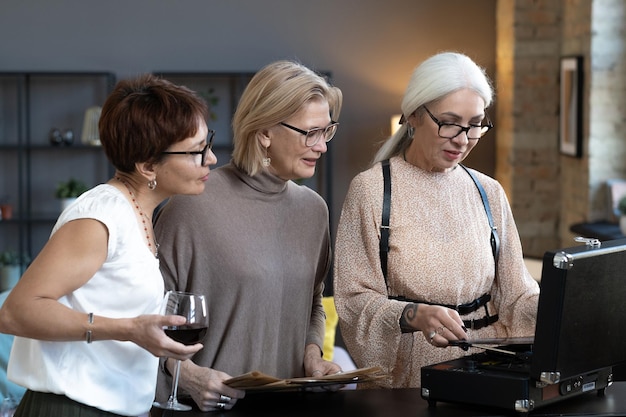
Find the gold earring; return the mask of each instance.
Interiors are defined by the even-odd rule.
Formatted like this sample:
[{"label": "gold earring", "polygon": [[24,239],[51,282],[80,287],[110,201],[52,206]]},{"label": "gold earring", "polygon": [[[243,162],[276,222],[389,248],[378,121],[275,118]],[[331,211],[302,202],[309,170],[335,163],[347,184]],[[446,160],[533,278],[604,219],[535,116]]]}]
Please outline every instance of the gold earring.
[{"label": "gold earring", "polygon": [[262,161],[262,165],[265,167],[269,167],[271,163],[271,158],[268,156],[267,151],[267,147],[263,150],[265,150],[265,156]]}]

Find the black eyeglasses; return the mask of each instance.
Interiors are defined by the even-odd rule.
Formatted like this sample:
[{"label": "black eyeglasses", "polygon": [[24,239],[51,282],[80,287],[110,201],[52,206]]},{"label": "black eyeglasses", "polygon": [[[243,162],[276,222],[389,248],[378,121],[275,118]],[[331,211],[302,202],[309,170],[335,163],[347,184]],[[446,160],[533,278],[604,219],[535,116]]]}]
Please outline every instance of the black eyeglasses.
[{"label": "black eyeglasses", "polygon": [[438,126],[438,136],[447,139],[453,139],[463,132],[465,132],[469,140],[478,140],[488,132],[494,126],[486,113],[485,114],[486,125],[479,125],[471,124],[466,127],[452,123],[445,123],[440,121],[424,106],[423,106],[429,116]]},{"label": "black eyeglasses", "polygon": [[320,139],[324,138],[324,142],[329,142],[333,138],[336,133],[339,123],[331,120],[331,124],[325,127],[321,128],[316,128],[307,130],[303,130],[290,125],[286,123],[280,122],[280,126],[281,125],[297,132],[305,136],[305,144],[307,147],[311,147],[318,143]]},{"label": "black eyeglasses", "polygon": [[206,158],[209,150],[213,149],[212,148],[215,131],[209,128],[208,133],[206,146],[200,151],[165,151],[161,154],[190,155],[201,155],[201,166],[204,166],[206,162]]}]

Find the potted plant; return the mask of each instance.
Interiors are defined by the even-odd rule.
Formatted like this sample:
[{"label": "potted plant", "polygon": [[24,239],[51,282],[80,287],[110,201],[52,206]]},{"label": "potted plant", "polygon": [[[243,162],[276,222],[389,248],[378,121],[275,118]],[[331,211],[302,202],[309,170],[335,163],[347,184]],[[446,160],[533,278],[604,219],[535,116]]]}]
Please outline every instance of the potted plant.
[{"label": "potted plant", "polygon": [[30,262],[30,258],[26,254],[22,254],[15,251],[8,250],[6,251],[0,252],[0,291],[4,291],[13,287],[19,279],[21,275],[21,269],[23,265],[25,266]]},{"label": "potted plant", "polygon": [[63,210],[77,198],[81,194],[86,191],[87,191],[88,187],[82,182],[71,177],[68,181],[59,183],[55,192],[56,197],[61,200],[61,210]]},{"label": "potted plant", "polygon": [[619,225],[620,223],[620,229],[622,233],[622,234],[626,235],[626,195],[619,200],[618,205],[617,207],[620,214]]},{"label": "potted plant", "polygon": [[215,89],[211,87],[205,92],[199,92],[199,95],[206,101],[209,108],[209,118],[213,121],[217,120],[217,114],[212,110],[218,105],[220,97],[215,94]]}]

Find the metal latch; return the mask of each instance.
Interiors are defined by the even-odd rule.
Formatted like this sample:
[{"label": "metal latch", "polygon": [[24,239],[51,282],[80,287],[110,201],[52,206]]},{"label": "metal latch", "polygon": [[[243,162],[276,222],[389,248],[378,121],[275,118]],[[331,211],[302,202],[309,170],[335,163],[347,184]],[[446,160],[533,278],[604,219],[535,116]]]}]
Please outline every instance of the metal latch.
[{"label": "metal latch", "polygon": [[574,238],[575,241],[581,243],[585,243],[585,245],[593,248],[596,247],[601,247],[601,243],[599,239],[595,238],[590,238],[579,236],[578,236]]}]

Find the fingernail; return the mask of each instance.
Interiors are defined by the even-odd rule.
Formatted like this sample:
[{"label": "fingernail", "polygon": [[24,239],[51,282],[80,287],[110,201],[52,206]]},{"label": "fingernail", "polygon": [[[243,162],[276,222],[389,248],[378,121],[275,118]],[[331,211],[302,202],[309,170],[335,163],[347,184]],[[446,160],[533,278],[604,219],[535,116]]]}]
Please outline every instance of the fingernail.
[{"label": "fingernail", "polygon": [[468,332],[467,328],[464,326],[462,326],[463,331],[466,333]]}]

